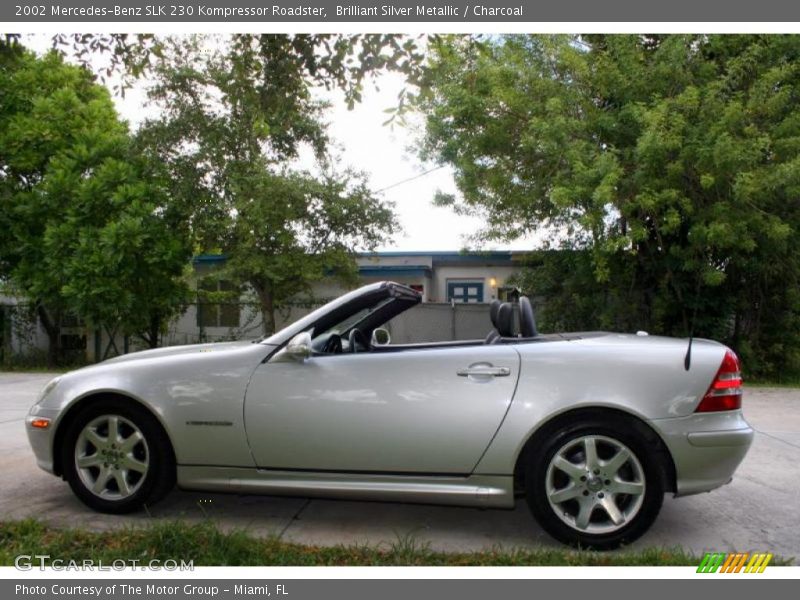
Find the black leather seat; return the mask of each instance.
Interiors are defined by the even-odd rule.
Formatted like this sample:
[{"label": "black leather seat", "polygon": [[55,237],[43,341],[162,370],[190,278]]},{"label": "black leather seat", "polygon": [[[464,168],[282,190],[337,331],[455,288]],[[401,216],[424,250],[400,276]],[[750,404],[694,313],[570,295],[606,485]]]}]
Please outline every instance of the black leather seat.
[{"label": "black leather seat", "polygon": [[529,299],[522,295],[519,299],[519,309],[520,333],[523,338],[534,337],[538,334],[532,305]]},{"label": "black leather seat", "polygon": [[511,304],[507,302],[500,304],[497,314],[496,323],[498,335],[491,343],[493,344],[498,343],[504,338],[514,337],[514,317],[513,308]]},{"label": "black leather seat", "polygon": [[497,315],[501,304],[500,300],[495,299],[491,302],[489,310],[490,318],[493,328],[487,335],[484,342],[485,344],[489,344],[493,343],[495,339],[501,337],[497,329]]},{"label": "black leather seat", "polygon": [[[486,337],[483,344],[496,344],[504,338],[508,338],[517,337],[514,328],[514,308],[510,302],[502,302],[494,299],[489,307],[489,317],[492,321],[493,328]],[[533,310],[527,298],[525,298],[530,310],[530,317],[533,318]],[[522,315],[522,299],[520,299],[520,315]],[[536,331],[536,325],[533,323],[533,330]],[[520,324],[522,324],[522,316],[520,316]],[[524,331],[530,331],[529,327]]]}]

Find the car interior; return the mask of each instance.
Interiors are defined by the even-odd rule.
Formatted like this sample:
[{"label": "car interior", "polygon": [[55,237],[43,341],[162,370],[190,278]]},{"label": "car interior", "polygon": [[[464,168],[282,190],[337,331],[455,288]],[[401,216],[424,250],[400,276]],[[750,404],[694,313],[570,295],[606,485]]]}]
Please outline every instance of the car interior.
[{"label": "car interior", "polygon": [[[489,305],[489,320],[492,328],[483,339],[444,341],[398,344],[375,342],[375,332],[397,315],[419,304],[422,300],[420,293],[402,284],[387,282],[380,289],[353,302],[326,316],[325,321],[318,321],[311,330],[313,353],[318,355],[371,352],[394,352],[416,349],[548,341],[574,339],[582,334],[540,334],[537,330],[533,305],[527,297],[521,296],[518,303],[494,301]],[[387,331],[384,338],[389,339]]]}]

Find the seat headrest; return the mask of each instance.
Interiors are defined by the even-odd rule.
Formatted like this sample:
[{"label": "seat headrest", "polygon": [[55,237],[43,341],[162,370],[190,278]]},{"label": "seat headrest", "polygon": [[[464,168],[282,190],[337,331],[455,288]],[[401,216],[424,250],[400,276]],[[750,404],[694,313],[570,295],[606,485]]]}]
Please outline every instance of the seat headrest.
[{"label": "seat headrest", "polygon": [[524,296],[519,297],[520,323],[520,332],[523,337],[534,337],[537,335],[537,331],[533,308],[529,299]]},{"label": "seat headrest", "polygon": [[511,304],[507,302],[500,304],[497,313],[497,319],[496,328],[502,337],[514,337],[514,319],[513,308]]},{"label": "seat headrest", "polygon": [[501,305],[501,301],[495,298],[490,304],[489,312],[490,318],[492,324],[496,329],[497,325],[497,317],[498,311]]}]

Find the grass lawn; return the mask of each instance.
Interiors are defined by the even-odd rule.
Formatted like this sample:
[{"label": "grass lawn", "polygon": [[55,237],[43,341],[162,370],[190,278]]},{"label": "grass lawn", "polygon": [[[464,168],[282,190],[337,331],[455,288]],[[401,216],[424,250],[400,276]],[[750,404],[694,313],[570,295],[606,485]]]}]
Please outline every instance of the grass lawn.
[{"label": "grass lawn", "polygon": [[[289,543],[273,538],[254,538],[241,531],[222,533],[212,523],[190,524],[176,522],[160,523],[143,528],[130,528],[106,532],[92,532],[76,529],[58,529],[30,520],[0,522],[0,565],[12,565],[17,555],[49,555],[54,559],[69,560],[95,559],[109,565],[114,559],[138,559],[142,565],[153,559],[193,561],[194,566],[246,566],[273,565],[288,566],[343,565],[491,566],[697,566],[702,557],[676,549],[653,549],[604,553],[555,549],[524,550],[499,548],[476,553],[444,553],[434,551],[410,538],[400,539],[390,546],[380,547],[354,546],[319,547]],[[773,559],[772,564],[787,564],[783,559]]]}]

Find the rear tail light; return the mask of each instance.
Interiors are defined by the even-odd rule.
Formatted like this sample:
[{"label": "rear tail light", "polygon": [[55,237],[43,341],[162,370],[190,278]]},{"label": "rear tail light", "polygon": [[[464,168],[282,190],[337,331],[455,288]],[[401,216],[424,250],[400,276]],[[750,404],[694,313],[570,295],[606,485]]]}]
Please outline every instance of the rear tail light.
[{"label": "rear tail light", "polygon": [[699,404],[695,412],[711,412],[735,410],[741,408],[742,400],[742,380],[738,358],[732,350],[728,349],[724,357],[721,365],[707,392]]}]

